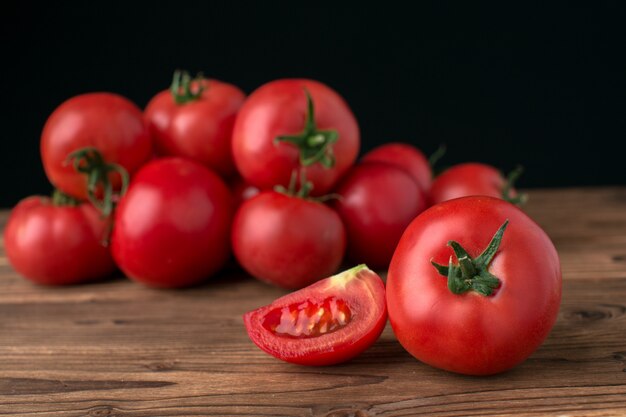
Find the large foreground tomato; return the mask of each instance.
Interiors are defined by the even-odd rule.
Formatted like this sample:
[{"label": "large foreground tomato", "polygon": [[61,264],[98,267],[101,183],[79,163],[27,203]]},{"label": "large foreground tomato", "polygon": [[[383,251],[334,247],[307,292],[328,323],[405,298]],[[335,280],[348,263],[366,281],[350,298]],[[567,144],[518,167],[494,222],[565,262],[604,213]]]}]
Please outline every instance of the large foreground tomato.
[{"label": "large foreground tomato", "polygon": [[558,255],[551,241],[542,229],[516,206],[502,200],[489,197],[465,197],[435,205],[416,218],[407,229],[398,245],[390,266],[387,281],[387,300],[391,325],[402,346],[418,359],[433,366],[463,374],[486,375],[505,371],[526,359],[543,342],[556,320],[561,297],[561,273]]},{"label": "large foreground tomato", "polygon": [[415,217],[426,208],[426,200],[419,186],[408,173],[392,165],[378,162],[365,162],[353,168],[338,186],[337,192],[340,197],[334,205],[345,224],[348,238],[347,257],[354,262],[364,262],[375,268],[387,268],[397,244],[404,230]]},{"label": "large foreground tomato", "polygon": [[145,116],[154,140],[157,153],[161,155],[181,156],[192,159],[214,170],[224,177],[229,177],[236,173],[232,155],[231,142],[232,131],[237,113],[244,101],[245,95],[241,90],[233,85],[212,79],[199,79],[191,80],[188,74],[177,71],[171,88],[156,95],[148,104],[145,111]]},{"label": "large foreground tomato", "polygon": [[[88,195],[87,177],[74,169],[68,161],[69,155],[82,148],[96,148],[108,164],[116,164],[122,167],[131,175],[151,157],[152,151],[151,139],[140,109],[126,98],[110,93],[90,93],[73,97],[60,105],[49,117],[44,127],[41,138],[41,155],[46,175],[55,186],[67,194],[80,199],[86,199]],[[121,183],[119,175],[113,171],[109,175],[115,189],[119,190]]]},{"label": "large foreground tomato", "polygon": [[512,187],[514,182],[521,174],[521,168],[518,168],[510,173],[506,179],[499,170],[492,166],[480,163],[462,163],[454,166],[446,170],[434,179],[430,192],[432,203],[437,203],[460,197],[481,195],[504,199],[515,204],[523,203],[525,195],[518,195],[515,189]]},{"label": "large foreground tomato", "polygon": [[180,158],[163,158],[151,162],[138,171],[127,192],[117,207],[112,238],[112,250],[115,261],[128,277],[151,286],[162,287],[182,287],[196,284],[212,275],[224,265],[230,253],[229,236],[232,213],[232,198],[226,185],[216,174],[198,163]]},{"label": "large foreground tomato", "polygon": [[429,161],[419,149],[407,143],[387,143],[373,149],[364,155],[362,159],[365,162],[370,161],[383,162],[391,164],[404,170],[411,175],[418,184],[425,195],[429,192],[432,181],[433,175]]},{"label": "large foreground tomato", "polygon": [[75,202],[58,192],[53,200],[42,196],[32,196],[21,201],[12,211],[4,232],[4,243],[8,259],[17,272],[35,283],[50,285],[60,285],[82,283],[105,277],[113,272],[115,268],[109,249],[103,245],[103,240],[107,237],[108,223],[91,204]]},{"label": "large foreground tomato", "polygon": [[260,348],[274,357],[288,362],[305,365],[320,366],[335,364],[349,360],[360,354],[376,341],[384,328],[387,316],[384,285],[380,277],[364,265],[360,265],[331,277],[317,282],[308,287],[282,297],[271,304],[244,314],[244,322],[250,339]]},{"label": "large foreground tomato", "polygon": [[317,81],[302,79],[285,79],[271,82],[264,85],[251,94],[242,107],[236,121],[233,133],[233,154],[237,168],[247,182],[262,189],[270,189],[276,185],[287,186],[293,172],[299,169],[301,164],[305,166],[307,177],[314,184],[313,195],[322,195],[330,191],[332,187],[354,162],[358,154],[360,143],[359,129],[355,118],[347,104],[334,90]]},{"label": "large foreground tomato", "polygon": [[241,265],[253,276],[259,279],[285,288],[296,289],[310,284],[337,271],[345,254],[346,240],[344,227],[337,213],[323,203],[274,191],[266,191],[244,202],[237,212],[232,229],[232,242],[234,254]]}]

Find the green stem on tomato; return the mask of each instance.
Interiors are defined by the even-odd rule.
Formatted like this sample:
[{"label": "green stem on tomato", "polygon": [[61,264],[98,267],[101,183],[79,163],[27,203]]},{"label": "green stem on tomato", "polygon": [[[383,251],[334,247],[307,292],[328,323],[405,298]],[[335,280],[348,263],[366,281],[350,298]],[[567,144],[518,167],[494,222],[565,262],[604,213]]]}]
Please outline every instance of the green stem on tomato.
[{"label": "green stem on tomato", "polygon": [[513,196],[513,190],[514,184],[518,178],[523,174],[524,168],[520,165],[519,165],[508,174],[506,181],[501,191],[502,195],[502,199],[518,206],[524,204],[527,200],[527,194],[519,193]]},{"label": "green stem on tomato", "polygon": [[434,171],[435,166],[440,159],[444,156],[447,150],[447,149],[446,145],[442,144],[428,157],[428,162],[432,170]]},{"label": "green stem on tomato", "polygon": [[332,145],[338,141],[339,133],[335,130],[322,130],[318,129],[315,119],[313,98],[305,87],[304,91],[307,102],[307,112],[305,118],[305,126],[302,132],[298,134],[277,136],[274,140],[275,145],[281,142],[287,142],[296,146],[299,150],[299,159],[302,166],[307,167],[319,162],[324,168],[332,168],[335,163],[335,159]]},{"label": "green stem on tomato", "polygon": [[500,279],[492,274],[488,271],[490,264],[499,248],[501,244],[504,233],[510,221],[506,220],[497,231],[484,251],[477,257],[474,260],[461,245],[455,241],[449,241],[448,244],[453,250],[458,261],[458,266],[453,263],[452,255],[449,260],[448,266],[439,264],[431,260],[431,263],[439,273],[447,278],[448,287],[451,292],[458,295],[470,291],[474,291],[484,296],[488,296],[492,295],[501,283]]},{"label": "green stem on tomato", "polygon": [[[174,73],[170,89],[171,94],[176,104],[183,104],[197,100],[201,97],[206,88],[206,81],[201,73],[198,73],[193,79],[187,71],[177,70]],[[191,87],[196,86],[195,92]]]},{"label": "green stem on tomato", "polygon": [[[67,161],[72,163],[76,171],[83,174],[87,177],[87,195],[89,200],[101,213],[105,217],[110,216],[113,210],[116,198],[120,197],[125,193],[129,183],[129,174],[123,167],[117,164],[107,162],[97,148],[91,147],[86,147],[73,152],[68,156]],[[118,173],[121,178],[122,186],[120,192],[115,191],[108,175],[113,172]],[[97,194],[100,186],[104,195],[102,198],[98,198]]]},{"label": "green stem on tomato", "polygon": [[81,201],[69,195],[64,193],[60,189],[55,189],[52,194],[52,202],[54,206],[65,206],[76,207],[80,205]]}]

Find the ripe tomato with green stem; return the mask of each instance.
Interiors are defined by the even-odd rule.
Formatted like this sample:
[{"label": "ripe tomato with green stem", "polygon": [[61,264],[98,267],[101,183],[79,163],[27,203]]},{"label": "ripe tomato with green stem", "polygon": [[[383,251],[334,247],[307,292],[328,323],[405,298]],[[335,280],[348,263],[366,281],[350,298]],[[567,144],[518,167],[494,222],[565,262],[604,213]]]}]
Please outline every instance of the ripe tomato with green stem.
[{"label": "ripe tomato with green stem", "polygon": [[346,246],[346,236],[343,224],[337,213],[318,199],[310,198],[309,193],[312,185],[304,179],[300,179],[301,189],[296,191],[296,180],[294,175],[288,188],[278,186],[276,191],[265,191],[243,202],[236,213],[232,229],[232,245],[235,256],[243,268],[257,279],[285,288],[298,289],[335,272],[341,264]]},{"label": "ripe tomato with green stem", "polygon": [[207,168],[193,161],[175,157],[156,159],[144,166],[132,180],[127,192],[120,200],[115,213],[115,220],[111,241],[113,257],[120,268],[129,278],[154,287],[177,288],[195,285],[215,274],[227,261],[230,253],[229,236],[233,207],[230,192],[221,178]]},{"label": "ripe tomato with green stem", "polygon": [[116,268],[109,249],[103,242],[107,239],[111,219],[106,218],[90,203],[79,201],[56,190],[52,198],[41,196],[32,196],[23,200],[12,210],[4,231],[4,245],[9,262],[18,273],[33,282],[46,285],[63,285],[83,283],[103,278],[111,274]]},{"label": "ripe tomato with green stem", "polygon": [[517,205],[524,204],[527,195],[518,193],[513,186],[523,171],[521,166],[511,171],[506,178],[497,168],[487,164],[470,162],[456,165],[444,171],[434,179],[430,191],[431,199],[434,204],[460,197],[481,195],[499,198]]},{"label": "ripe tomato with green stem", "polygon": [[170,88],[157,94],[148,104],[144,113],[155,144],[156,154],[163,156],[179,156],[192,159],[214,170],[224,178],[231,178],[235,173],[235,169],[231,146],[232,131],[237,114],[245,99],[245,94],[237,86],[217,80],[205,78],[199,75],[192,79],[188,73],[183,71],[176,71]]},{"label": "ripe tomato with green stem", "polygon": [[388,271],[387,284],[387,300],[390,322],[398,340],[406,350],[419,360],[438,368],[468,375],[489,375],[505,371],[522,362],[535,351],[548,335],[557,318],[561,297],[561,270],[557,251],[547,235],[538,225],[517,207],[503,200],[485,196],[459,198],[435,205],[416,218],[406,230],[396,249]]},{"label": "ripe tomato with green stem", "polygon": [[319,196],[328,193],[340,178],[356,161],[360,144],[360,135],[357,122],[348,105],[340,95],[329,87],[319,82],[305,79],[282,79],[265,84],[252,93],[241,108],[233,129],[232,149],[236,166],[245,181],[263,190],[271,189],[276,185],[287,186],[293,171],[305,167],[307,177],[313,184],[312,195]]},{"label": "ripe tomato with green stem", "polygon": [[250,339],[265,352],[283,361],[302,365],[321,366],[336,364],[352,359],[371,346],[378,338],[385,327],[387,316],[384,285],[379,276],[364,265],[359,265],[341,273],[319,281],[305,288],[282,297],[268,305],[249,312],[244,315],[244,323]]},{"label": "ripe tomato with green stem", "polygon": [[[65,193],[81,200],[100,198],[104,192],[99,184],[109,183],[112,191],[119,191],[123,185],[120,173],[124,169],[130,176],[152,157],[152,143],[148,129],[140,109],[126,98],[115,94],[102,92],[78,95],[62,103],[49,117],[42,132],[40,150],[45,173],[53,185]],[[90,166],[91,176],[86,176],[74,169],[68,158],[72,154],[79,159],[81,155],[75,154],[82,149],[97,150],[101,156],[101,166]],[[93,160],[84,163],[92,164],[99,161]]]}]

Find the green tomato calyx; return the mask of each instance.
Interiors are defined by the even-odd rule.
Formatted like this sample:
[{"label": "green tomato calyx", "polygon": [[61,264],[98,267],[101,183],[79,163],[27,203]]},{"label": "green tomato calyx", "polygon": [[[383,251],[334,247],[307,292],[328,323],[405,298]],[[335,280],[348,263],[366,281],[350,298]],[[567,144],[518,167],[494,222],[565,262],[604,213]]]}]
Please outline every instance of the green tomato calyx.
[{"label": "green tomato calyx", "polygon": [[523,174],[524,168],[520,165],[519,165],[507,175],[506,181],[501,191],[502,195],[502,199],[511,203],[519,206],[523,204],[527,201],[527,195],[520,193],[514,195],[513,190],[514,184],[518,178]]},{"label": "green tomato calyx", "polygon": [[333,168],[335,161],[332,146],[338,139],[340,134],[335,130],[321,130],[317,129],[317,124],[315,120],[314,105],[313,99],[305,87],[304,92],[306,96],[307,104],[307,112],[305,118],[305,126],[301,133],[294,135],[286,135],[278,136],[274,139],[274,143],[287,142],[296,146],[299,150],[299,156],[300,164],[305,167],[310,166],[318,162],[325,168]]},{"label": "green tomato calyx", "polygon": [[458,262],[457,266],[453,262],[453,256],[450,257],[448,266],[439,264],[431,260],[431,263],[442,276],[447,277],[448,287],[451,292],[458,295],[470,291],[474,291],[484,296],[491,296],[501,284],[500,279],[488,271],[491,262],[500,247],[504,232],[509,224],[508,218],[497,231],[484,251],[477,258],[472,258],[462,246],[457,241],[449,241],[448,244],[453,250]]},{"label": "green tomato calyx", "polygon": [[76,207],[82,203],[77,199],[65,193],[60,190],[55,188],[52,194],[52,201],[54,206],[63,207],[61,206]]},{"label": "green tomato calyx", "polygon": [[[101,213],[103,217],[107,217],[111,215],[117,200],[125,193],[129,183],[129,174],[121,165],[107,162],[99,151],[99,150],[93,147],[85,147],[70,153],[65,163],[72,163],[75,170],[87,177],[87,195],[89,200]],[[120,191],[116,193],[109,175],[116,172],[121,178],[122,187]],[[101,187],[102,193],[102,197],[98,198],[98,192]]]},{"label": "green tomato calyx", "polygon": [[203,93],[206,89],[206,81],[201,72],[199,73],[193,79],[187,71],[177,70],[174,73],[172,82],[170,87],[170,91],[175,103],[179,105],[194,101],[200,99]]}]

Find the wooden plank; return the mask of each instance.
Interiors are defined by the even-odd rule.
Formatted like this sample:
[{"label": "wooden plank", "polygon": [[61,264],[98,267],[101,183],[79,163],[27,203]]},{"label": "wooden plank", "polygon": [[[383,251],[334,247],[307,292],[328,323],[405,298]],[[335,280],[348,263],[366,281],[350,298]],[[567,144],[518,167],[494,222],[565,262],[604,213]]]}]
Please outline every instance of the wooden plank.
[{"label": "wooden plank", "polygon": [[[320,416],[514,416],[613,416],[626,415],[626,188],[533,190],[526,210],[553,238],[561,255],[564,274],[563,303],[556,326],[544,345],[526,363],[504,374],[486,378],[465,377],[433,369],[411,358],[395,340],[389,326],[375,345],[356,360],[334,367],[308,368],[283,363],[264,354],[248,340],[241,319],[242,313],[272,300],[285,292],[258,282],[233,269],[199,288],[177,291],[152,290],[119,278],[96,284],[63,288],[43,288],[26,282],[11,269],[0,246],[0,415],[17,416]],[[7,219],[3,212],[0,223]]]}]

